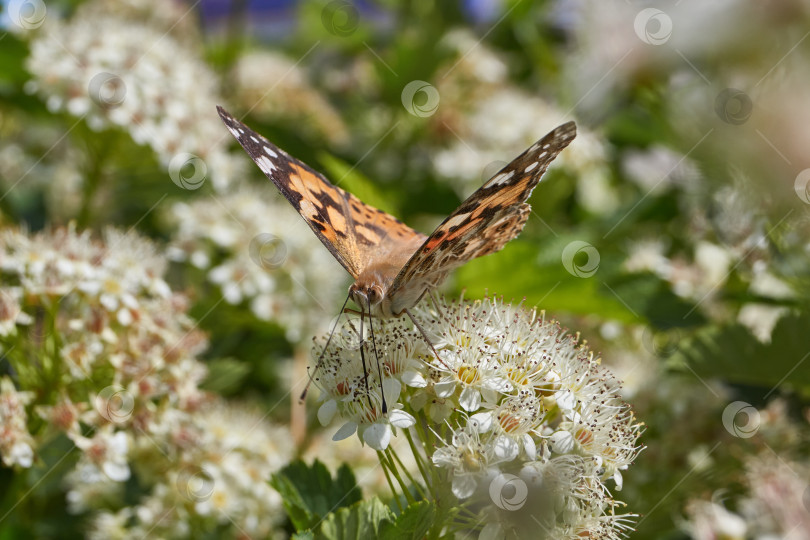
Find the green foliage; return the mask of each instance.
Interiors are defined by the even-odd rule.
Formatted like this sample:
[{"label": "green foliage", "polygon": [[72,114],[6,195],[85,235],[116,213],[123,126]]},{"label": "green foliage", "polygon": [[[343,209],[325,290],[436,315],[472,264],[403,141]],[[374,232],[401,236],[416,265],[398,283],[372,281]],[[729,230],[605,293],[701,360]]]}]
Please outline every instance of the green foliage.
[{"label": "green foliage", "polygon": [[810,327],[810,316],[806,313],[792,313],[782,317],[773,329],[770,343],[761,343],[744,327],[738,324],[722,325],[710,325],[700,329],[690,338],[685,340],[670,360],[674,367],[687,365],[701,377],[722,379],[735,384],[750,385],[775,390],[780,387],[802,391],[806,396],[810,390],[810,353],[807,346]]},{"label": "green foliage", "polygon": [[339,468],[334,479],[324,465],[316,460],[310,467],[302,461],[292,463],[273,476],[272,485],[282,495],[284,505],[293,524],[297,530],[313,529],[335,510],[353,505],[361,500],[361,492],[357,486],[353,472],[348,466],[344,465]]},{"label": "green foliage", "polygon": [[332,179],[335,184],[358,197],[362,201],[393,215],[398,215],[398,207],[393,196],[385,191],[355,168],[337,157],[327,153],[320,153],[319,160],[324,166],[326,176]]},{"label": "green foliage", "polygon": [[388,540],[416,540],[424,537],[433,524],[436,515],[434,506],[427,501],[414,502],[397,515],[377,497],[361,500],[361,494],[351,470],[347,465],[340,466],[334,479],[325,466],[317,460],[310,466],[301,461],[294,462],[273,476],[272,484],[282,496],[289,517],[297,532],[293,538],[302,539],[342,540],[365,538],[382,538]]},{"label": "green foliage", "polygon": [[564,311],[571,313],[596,313],[603,317],[634,323],[636,317],[597,277],[579,278],[567,272],[560,262],[559,257],[566,242],[554,239],[539,246],[518,240],[511,243],[496,256],[489,256],[473,261],[457,271],[456,282],[462,284],[469,297],[482,297],[487,291],[518,301],[525,297],[527,306],[538,306],[551,312]]},{"label": "green foliage", "polygon": [[430,501],[419,501],[410,505],[397,517],[395,521],[385,523],[382,528],[380,537],[386,540],[418,540],[424,538],[434,523],[436,516],[435,506]]},{"label": "green foliage", "polygon": [[375,497],[368,500],[360,501],[350,506],[340,508],[326,516],[317,527],[314,538],[326,540],[344,540],[368,538],[386,538],[380,534],[382,527],[390,523],[395,518],[393,513],[379,498]]}]

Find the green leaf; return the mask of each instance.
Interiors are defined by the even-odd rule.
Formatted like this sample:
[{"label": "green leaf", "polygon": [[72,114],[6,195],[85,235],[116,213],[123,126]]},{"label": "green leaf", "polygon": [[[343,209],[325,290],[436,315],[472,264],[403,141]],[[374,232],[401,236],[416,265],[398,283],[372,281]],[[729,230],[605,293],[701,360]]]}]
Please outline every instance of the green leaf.
[{"label": "green leaf", "polygon": [[435,519],[435,508],[429,501],[419,501],[407,507],[397,518],[395,522],[391,523],[386,523],[382,529],[382,533],[380,537],[385,540],[417,540],[425,537],[432,525]]},{"label": "green leaf", "polygon": [[355,478],[350,468],[344,465],[339,468],[334,480],[325,465],[317,460],[310,466],[299,460],[289,465],[274,475],[270,484],[281,494],[285,508],[295,528],[300,531],[313,528],[331,512],[339,508],[348,506],[361,500],[361,490],[357,487]]},{"label": "green leaf", "polygon": [[393,215],[397,215],[398,207],[394,200],[373,182],[347,163],[331,154],[324,152],[319,154],[319,160],[325,169],[326,175],[335,183],[339,183],[341,188],[353,194],[363,202]]},{"label": "green leaf", "polygon": [[456,271],[457,283],[463,284],[471,297],[482,297],[487,290],[490,294],[502,295],[507,300],[519,300],[525,297],[527,306],[534,306],[551,311],[565,311],[573,313],[594,314],[627,322],[638,322],[638,318],[605,285],[598,273],[590,277],[576,277],[565,270],[560,257],[565,244],[558,241],[539,247],[534,243],[518,240],[510,243],[499,253],[472,261]]},{"label": "green leaf", "polygon": [[380,531],[394,521],[394,513],[382,502],[376,497],[369,500],[357,503],[350,507],[345,507],[329,514],[320,525],[315,535],[316,539],[333,540],[339,540],[381,538]]},{"label": "green leaf", "polygon": [[810,343],[807,338],[810,333],[810,314],[788,314],[778,321],[772,333],[770,343],[764,344],[757,340],[748,329],[739,324],[705,327],[683,342],[670,360],[674,366],[687,364],[699,377],[718,377],[733,383],[765,387],[781,385],[810,389]]},{"label": "green leaf", "polygon": [[237,389],[244,379],[250,373],[252,368],[248,363],[232,358],[223,358],[210,361],[207,365],[209,373],[201,387],[220,394],[228,394]]},{"label": "green leaf", "polygon": [[608,284],[619,298],[623,299],[626,306],[645,318],[654,326],[661,328],[669,328],[705,325],[705,317],[697,310],[693,308],[693,304],[685,301],[673,293],[670,285],[651,273],[637,273],[639,274],[623,275]]}]

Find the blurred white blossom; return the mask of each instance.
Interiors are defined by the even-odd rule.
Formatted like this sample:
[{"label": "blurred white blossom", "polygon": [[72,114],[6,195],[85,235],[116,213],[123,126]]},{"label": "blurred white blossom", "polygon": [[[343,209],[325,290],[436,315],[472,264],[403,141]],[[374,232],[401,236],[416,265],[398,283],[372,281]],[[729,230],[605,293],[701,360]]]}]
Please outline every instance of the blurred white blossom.
[{"label": "blurred white blossom", "polygon": [[[434,150],[432,158],[435,170],[441,176],[453,180],[456,191],[465,196],[482,185],[487,179],[546,133],[569,118],[560,108],[546,99],[508,84],[506,64],[465,31],[455,31],[447,35],[443,43],[456,55],[447,63],[446,72],[437,88],[443,104],[436,116],[436,130],[444,134],[450,143]],[[597,135],[579,126],[577,137],[551,166],[572,172],[577,181],[577,196],[582,206],[595,213],[609,213],[618,206],[618,197],[610,183],[607,165],[607,147]]]},{"label": "blurred white blossom", "polygon": [[778,538],[789,540],[806,539],[810,534],[810,513],[807,507],[808,476],[810,469],[807,463],[789,461],[773,454],[749,457],[746,464],[745,487],[747,491],[736,503],[735,512],[718,502],[694,499],[686,505],[686,518],[681,525],[682,529],[698,540],[710,540],[718,538],[738,539],[753,538],[761,539]]},{"label": "blurred white blossom", "polygon": [[[165,29],[165,23],[156,24],[154,19],[132,17],[132,12],[114,2],[92,1],[81,5],[68,21],[50,13],[40,31],[32,37],[26,66],[34,77],[26,86],[27,91],[43,96],[50,111],[64,111],[85,119],[90,127],[97,130],[118,126],[129,132],[135,142],[148,145],[155,151],[164,166],[168,166],[174,157],[183,152],[198,156],[206,163],[208,176],[217,190],[224,190],[237,171],[234,161],[226,151],[227,138],[221,129],[221,123],[215,112],[215,105],[220,102],[216,75],[203,63],[200,52],[188,44],[180,42]],[[161,3],[158,11],[180,15],[175,9],[166,11]]]},{"label": "blurred white blossom", "polygon": [[[290,460],[294,446],[288,429],[272,425],[261,412],[222,402],[199,387],[207,370],[197,357],[206,348],[206,340],[187,313],[189,299],[171,291],[164,278],[167,261],[154,244],[142,237],[108,228],[100,240],[70,227],[31,235],[13,229],[0,230],[1,313],[16,312],[16,318],[5,317],[1,345],[15,378],[0,378],[0,453],[6,466],[32,467],[40,447],[60,434],[71,440],[79,453],[75,467],[66,475],[68,511],[76,514],[93,511],[91,538],[141,538],[150,533],[173,538],[194,537],[197,532],[220,527],[262,538],[274,532],[284,517],[279,496],[268,484],[271,475]],[[135,478],[143,496],[130,506],[122,507],[128,480]]]},{"label": "blurred white blossom", "polygon": [[291,341],[297,342],[319,329],[326,313],[332,313],[345,284],[345,272],[296,213],[278,198],[272,187],[256,188],[246,185],[223,196],[195,200],[189,203],[175,203],[168,217],[177,227],[168,253],[174,260],[185,261],[205,271],[209,281],[220,287],[226,301],[232,304],[247,303],[255,316],[262,320],[275,321],[283,327]]},{"label": "blurred white blossom", "polygon": [[306,70],[279,52],[263,51],[255,51],[241,56],[233,69],[232,80],[236,101],[253,114],[268,121],[279,121],[293,124],[302,130],[302,134],[314,135],[331,143],[339,145],[347,142],[349,136],[347,128],[339,114],[318,90],[310,84]]},{"label": "blurred white blossom", "polygon": [[0,454],[4,465],[9,466],[17,465],[23,467],[29,467],[33,464],[34,453],[32,448],[33,440],[27,429],[27,415],[25,407],[30,403],[34,396],[33,392],[23,391],[18,391],[11,380],[5,376],[0,379],[0,434]]}]

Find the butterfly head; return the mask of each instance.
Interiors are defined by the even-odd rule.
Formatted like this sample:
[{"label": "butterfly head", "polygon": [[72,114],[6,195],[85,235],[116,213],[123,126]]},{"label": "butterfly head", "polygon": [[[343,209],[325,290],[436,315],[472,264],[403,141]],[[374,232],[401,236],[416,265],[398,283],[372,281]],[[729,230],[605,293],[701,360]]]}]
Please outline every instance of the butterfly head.
[{"label": "butterfly head", "polygon": [[381,287],[377,284],[363,284],[356,282],[349,288],[349,293],[354,301],[363,308],[373,308],[381,302],[384,295]]},{"label": "butterfly head", "polygon": [[381,284],[375,281],[367,282],[358,280],[349,288],[349,293],[353,301],[363,310],[368,310],[375,315],[385,317],[390,317],[393,315],[390,311],[390,303]]}]

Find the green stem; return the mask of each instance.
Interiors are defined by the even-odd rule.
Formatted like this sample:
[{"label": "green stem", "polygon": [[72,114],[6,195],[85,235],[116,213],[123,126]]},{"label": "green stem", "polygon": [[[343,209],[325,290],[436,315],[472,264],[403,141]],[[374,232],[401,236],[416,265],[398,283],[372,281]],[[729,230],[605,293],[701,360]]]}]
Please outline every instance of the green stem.
[{"label": "green stem", "polygon": [[403,509],[400,503],[399,497],[397,493],[396,489],[390,476],[388,471],[383,453],[381,451],[377,451],[379,461],[384,473],[392,493],[392,496],[401,514]]},{"label": "green stem", "polygon": [[424,481],[427,489],[430,494],[430,498],[434,500],[436,499],[433,488],[433,475],[428,473],[423,462],[422,456],[413,439],[409,429],[405,430],[406,438],[409,444],[417,466]]},{"label": "green stem", "polygon": [[389,457],[393,457],[396,462],[401,470],[402,470],[412,486],[413,486],[418,490],[419,494],[422,499],[426,499],[426,495],[423,488],[413,477],[398,455],[396,451],[389,447],[388,449]]},{"label": "green stem", "polygon": [[391,457],[385,452],[381,453],[387,460],[388,466],[391,473],[396,479],[400,486],[407,501],[409,505],[414,503],[416,501],[413,497],[407,484],[403,480],[398,471],[395,463]]}]

